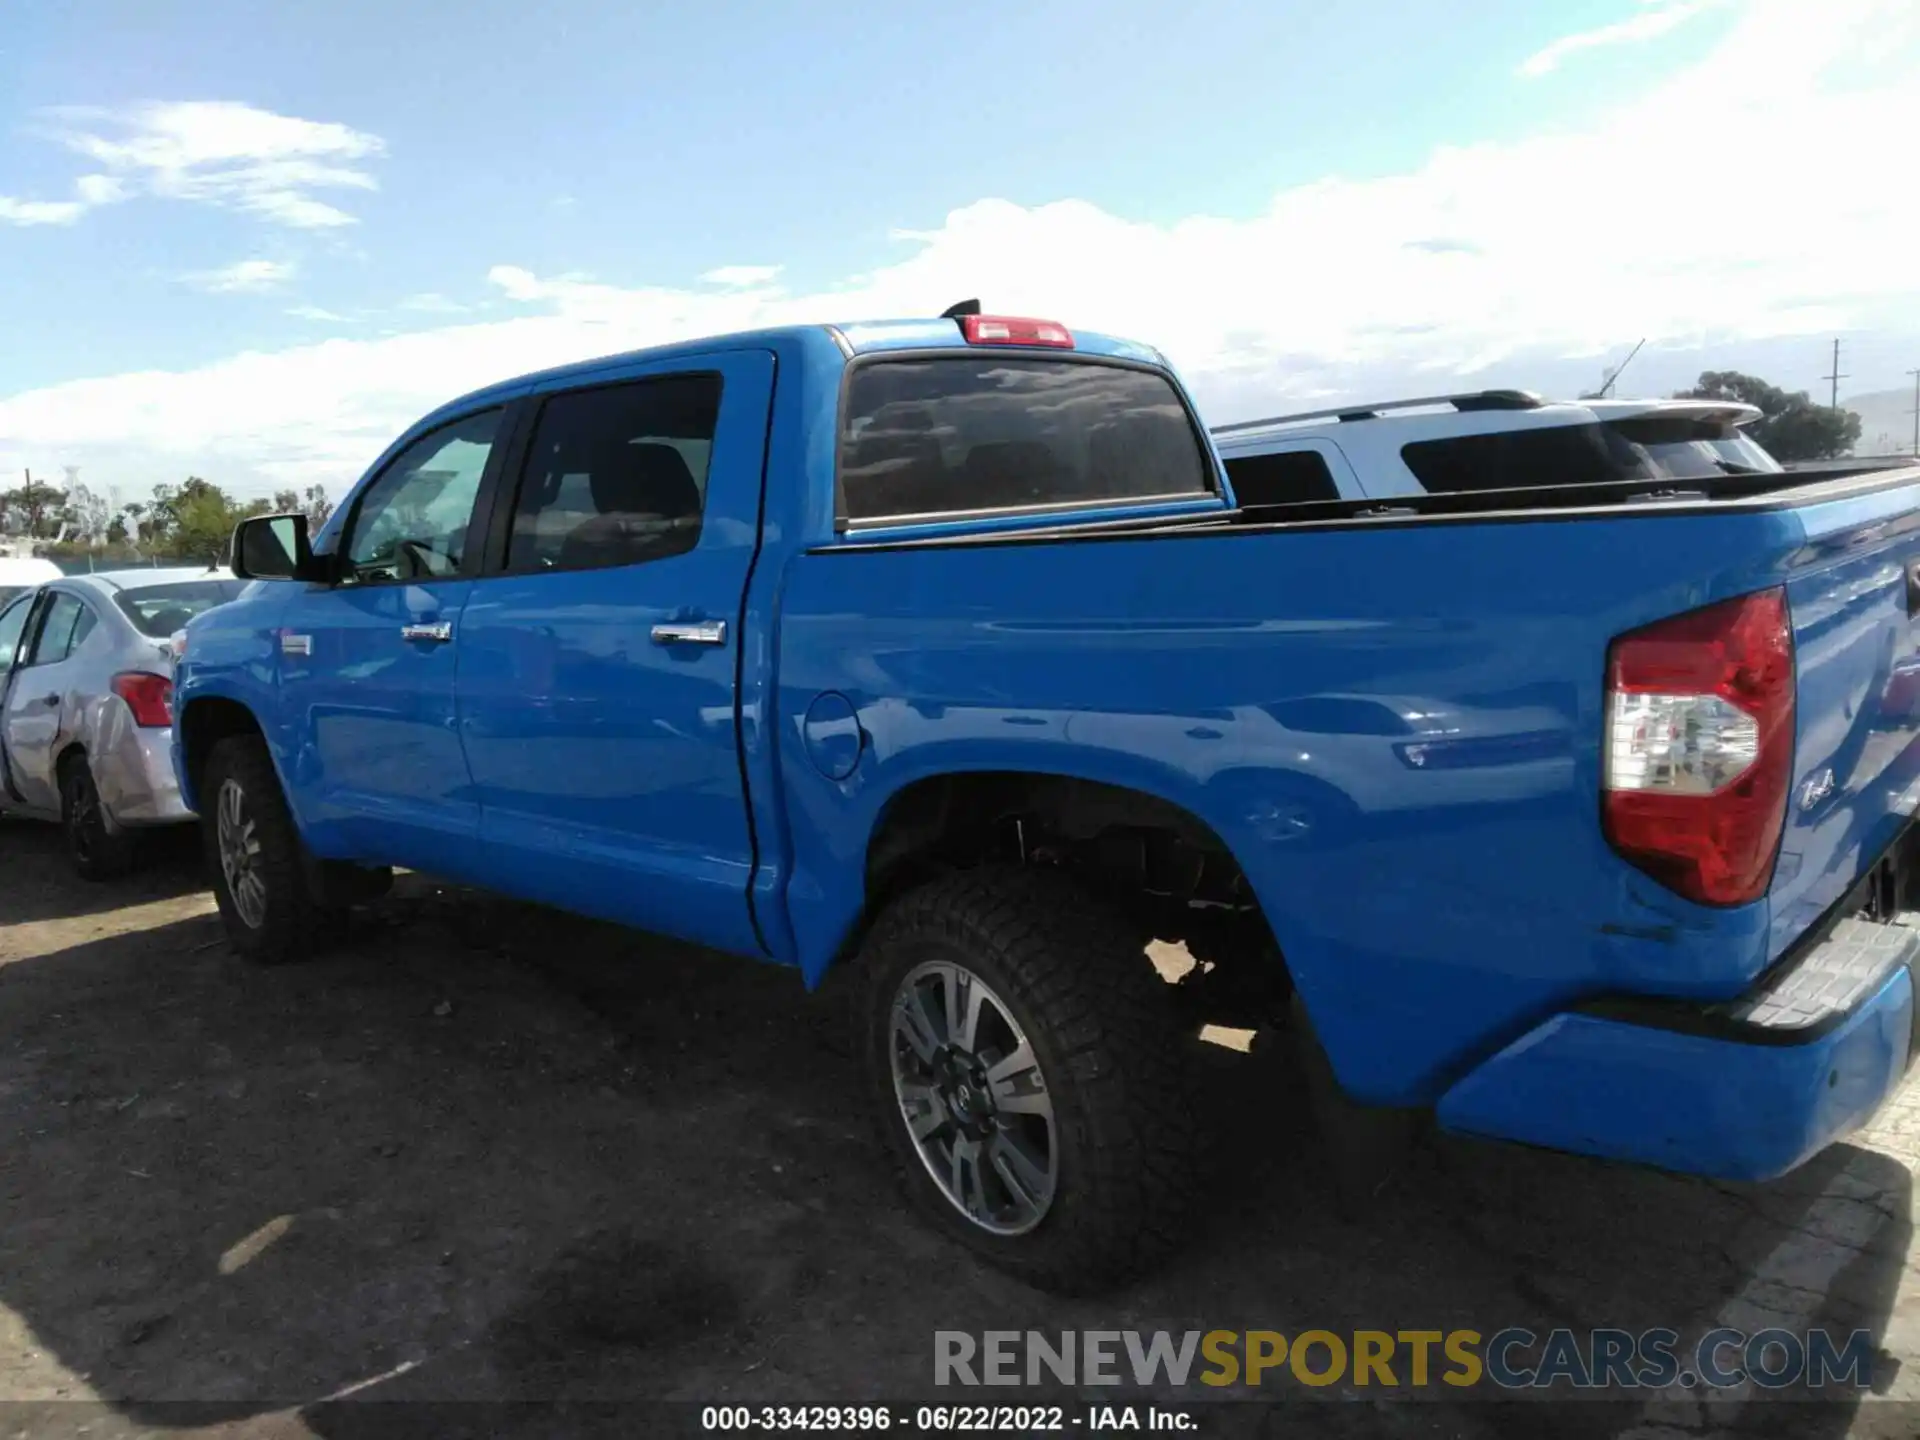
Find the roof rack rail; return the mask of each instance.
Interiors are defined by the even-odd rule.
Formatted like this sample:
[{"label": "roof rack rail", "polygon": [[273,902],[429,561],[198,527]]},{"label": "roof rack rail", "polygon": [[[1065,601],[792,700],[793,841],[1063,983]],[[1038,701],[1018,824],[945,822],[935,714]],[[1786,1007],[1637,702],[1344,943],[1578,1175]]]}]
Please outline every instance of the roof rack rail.
[{"label": "roof rack rail", "polygon": [[1495,389],[1367,404],[1341,406],[1328,409],[1281,415],[1211,427],[1210,433],[1215,436],[1310,420],[1335,419],[1346,422],[1377,418],[1384,412],[1451,404],[1457,411],[1526,410],[1540,407],[1544,402],[1539,395],[1527,391]]}]

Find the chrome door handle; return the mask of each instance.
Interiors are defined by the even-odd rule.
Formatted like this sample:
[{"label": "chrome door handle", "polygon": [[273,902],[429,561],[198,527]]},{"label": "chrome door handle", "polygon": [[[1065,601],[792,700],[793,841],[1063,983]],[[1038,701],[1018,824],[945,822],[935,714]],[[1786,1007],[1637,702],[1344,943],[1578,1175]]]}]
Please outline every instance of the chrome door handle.
[{"label": "chrome door handle", "polygon": [[452,640],[452,627],[450,622],[438,622],[436,623],[410,623],[401,628],[402,639],[410,642],[419,641],[442,643]]},{"label": "chrome door handle", "polygon": [[690,644],[717,646],[726,644],[727,624],[723,619],[698,622],[659,624],[652,627],[651,639],[657,645]]}]

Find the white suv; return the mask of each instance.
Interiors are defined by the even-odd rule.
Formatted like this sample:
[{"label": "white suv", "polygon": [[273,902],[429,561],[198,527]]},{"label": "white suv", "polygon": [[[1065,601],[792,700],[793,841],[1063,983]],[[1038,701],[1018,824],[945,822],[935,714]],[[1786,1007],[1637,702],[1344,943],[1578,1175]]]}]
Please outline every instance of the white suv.
[{"label": "white suv", "polygon": [[1779,473],[1784,467],[1741,430],[1763,412],[1742,403],[1680,399],[1547,401],[1523,391],[1490,390],[1302,413],[1213,427],[1212,432],[1242,506],[1338,499],[1389,499],[1427,494],[1640,480],[1718,478],[1726,475]]}]

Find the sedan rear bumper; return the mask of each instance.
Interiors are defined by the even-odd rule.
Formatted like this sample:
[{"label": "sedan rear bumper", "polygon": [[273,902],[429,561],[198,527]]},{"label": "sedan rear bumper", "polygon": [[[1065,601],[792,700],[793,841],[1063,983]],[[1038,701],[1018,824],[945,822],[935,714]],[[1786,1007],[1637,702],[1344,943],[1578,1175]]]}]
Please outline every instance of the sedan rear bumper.
[{"label": "sedan rear bumper", "polygon": [[172,759],[171,730],[137,727],[123,704],[107,708],[90,754],[95,783],[113,825],[130,828],[178,823],[194,818],[182,799]]}]

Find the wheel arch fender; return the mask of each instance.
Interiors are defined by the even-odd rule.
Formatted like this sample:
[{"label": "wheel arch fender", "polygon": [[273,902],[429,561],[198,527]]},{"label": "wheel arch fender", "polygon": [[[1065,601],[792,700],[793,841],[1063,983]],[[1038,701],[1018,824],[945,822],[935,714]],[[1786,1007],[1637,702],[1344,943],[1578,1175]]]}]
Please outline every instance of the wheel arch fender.
[{"label": "wheel arch fender", "polygon": [[196,813],[201,813],[201,799],[198,783],[212,749],[222,739],[238,734],[258,734],[263,740],[290,806],[294,803],[293,789],[289,785],[278,746],[251,703],[222,690],[200,689],[189,694],[179,706],[175,724],[173,749],[175,768],[183,802]]},{"label": "wheel arch fender", "polygon": [[[856,949],[877,909],[895,890],[902,854],[891,853],[896,847],[911,851],[914,827],[926,827],[929,817],[914,814],[944,787],[1027,786],[1038,792],[1070,790],[1096,791],[1122,807],[1131,803],[1139,815],[1204,839],[1244,871],[1244,862],[1224,827],[1209,817],[1204,790],[1193,778],[1140,757],[1062,745],[1046,756],[1022,755],[1017,763],[990,764],[973,757],[916,756],[917,764],[888,767],[886,787],[859,786],[857,822],[835,827],[829,848],[831,875],[816,875],[805,887],[809,903],[793,905],[802,974],[812,988],[830,967]],[[900,848],[903,821],[909,833]]]}]

